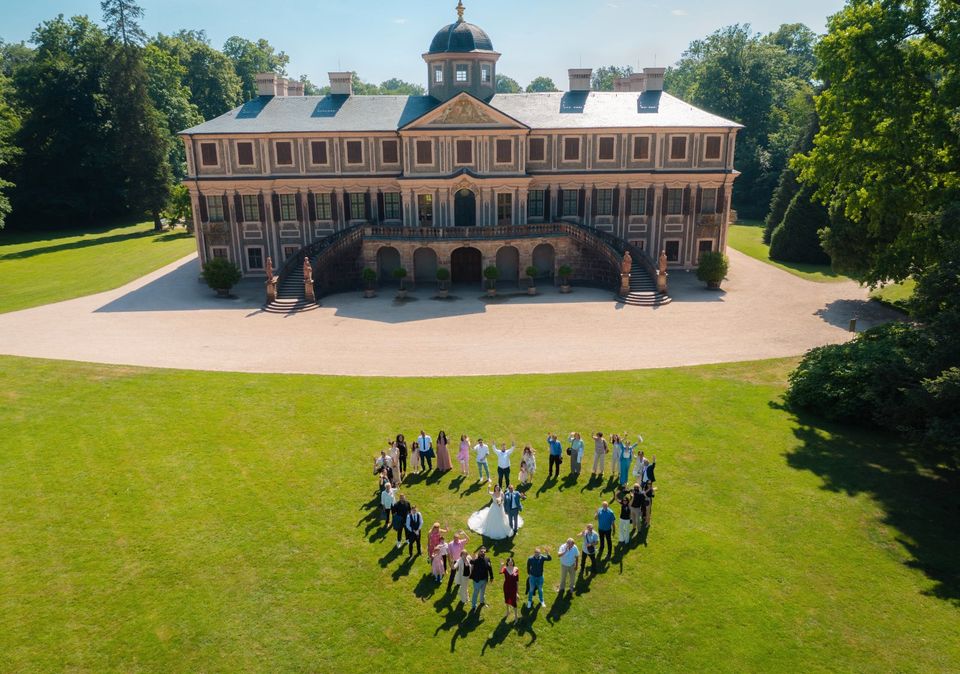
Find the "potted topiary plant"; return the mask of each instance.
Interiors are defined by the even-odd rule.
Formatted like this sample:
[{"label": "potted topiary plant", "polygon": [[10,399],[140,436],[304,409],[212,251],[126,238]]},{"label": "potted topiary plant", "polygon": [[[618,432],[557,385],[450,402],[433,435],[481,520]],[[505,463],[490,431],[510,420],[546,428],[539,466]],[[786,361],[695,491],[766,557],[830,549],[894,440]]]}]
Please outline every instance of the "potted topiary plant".
[{"label": "potted topiary plant", "polygon": [[450,272],[448,268],[441,267],[436,270],[436,277],[438,281],[438,298],[448,298],[448,284],[450,277]]},{"label": "potted topiary plant", "polygon": [[727,256],[720,252],[706,252],[701,254],[697,271],[697,278],[702,281],[706,282],[708,289],[719,289],[722,281],[726,276],[729,266],[729,262]]},{"label": "potted topiary plant", "polygon": [[525,271],[526,276],[528,277],[529,283],[527,291],[528,295],[537,295],[537,290],[535,284],[535,279],[539,274],[539,269],[534,266],[528,266]]},{"label": "potted topiary plant", "polygon": [[242,277],[242,273],[238,265],[225,258],[213,258],[204,264],[202,268],[202,277],[211,289],[215,290],[218,297],[230,297],[230,290]]},{"label": "potted topiary plant", "polygon": [[496,281],[498,280],[500,273],[498,268],[494,265],[490,265],[484,269],[484,276],[486,280],[486,293],[488,297],[495,297],[497,293],[496,288]]},{"label": "potted topiary plant", "polygon": [[398,279],[400,286],[397,295],[397,299],[404,299],[407,295],[407,291],[405,287],[405,279],[407,275],[407,270],[403,267],[399,267],[393,270],[393,274],[394,278]]},{"label": "potted topiary plant", "polygon": [[571,293],[571,287],[569,284],[569,278],[572,274],[572,268],[567,265],[562,265],[556,270],[561,282],[560,289],[560,293]]},{"label": "potted topiary plant", "polygon": [[361,273],[361,277],[365,285],[363,296],[366,298],[373,298],[376,294],[374,287],[377,278],[377,274],[374,269],[367,267]]}]

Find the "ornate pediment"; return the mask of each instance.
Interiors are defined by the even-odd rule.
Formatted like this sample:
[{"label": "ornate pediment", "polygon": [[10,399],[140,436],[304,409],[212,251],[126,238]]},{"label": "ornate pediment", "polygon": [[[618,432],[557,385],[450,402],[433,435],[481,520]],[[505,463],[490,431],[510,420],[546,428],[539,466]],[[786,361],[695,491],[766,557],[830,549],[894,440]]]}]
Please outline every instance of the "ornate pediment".
[{"label": "ornate pediment", "polygon": [[460,98],[440,112],[438,117],[431,121],[430,124],[441,125],[462,125],[485,124],[495,124],[498,122],[490,116],[478,105],[466,98]]},{"label": "ornate pediment", "polygon": [[462,93],[407,124],[404,129],[448,127],[487,127],[526,128],[524,124],[466,93]]}]

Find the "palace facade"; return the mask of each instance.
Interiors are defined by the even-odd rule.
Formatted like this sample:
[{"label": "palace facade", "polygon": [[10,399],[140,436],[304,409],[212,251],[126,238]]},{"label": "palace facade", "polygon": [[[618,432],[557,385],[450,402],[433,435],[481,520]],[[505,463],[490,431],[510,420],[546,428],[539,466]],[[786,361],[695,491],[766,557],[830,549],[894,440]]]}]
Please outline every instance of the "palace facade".
[{"label": "palace facade", "polygon": [[649,68],[617,82],[614,92],[590,91],[591,68],[570,69],[568,92],[495,94],[498,54],[486,32],[464,20],[460,4],[458,21],[440,29],[425,54],[428,96],[354,96],[350,72],[330,72],[330,94],[304,97],[302,84],[269,74],[258,75],[259,97],[225,114],[183,132],[200,260],[223,256],[237,262],[246,276],[264,275],[268,257],[284,276],[309,259],[322,290],[356,283],[363,267],[373,267],[385,279],[397,265],[405,267],[412,282],[433,281],[437,267],[448,267],[455,281],[479,281],[483,267],[497,265],[502,279],[517,280],[531,264],[552,278],[562,264],[572,266],[574,280],[616,284],[624,251],[630,251],[636,265],[656,275],[656,260],[663,251],[671,268],[691,269],[703,251],[725,249],[738,124],[693,107],[663,91],[664,68]]}]

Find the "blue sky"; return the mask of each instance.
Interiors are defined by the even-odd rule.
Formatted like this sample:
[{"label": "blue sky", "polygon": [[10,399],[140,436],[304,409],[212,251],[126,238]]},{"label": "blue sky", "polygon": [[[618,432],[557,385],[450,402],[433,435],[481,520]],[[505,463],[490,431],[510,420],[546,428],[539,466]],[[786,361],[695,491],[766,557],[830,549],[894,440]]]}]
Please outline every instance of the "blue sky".
[{"label": "blue sky", "polygon": [[[608,65],[669,65],[677,60],[690,41],[731,23],[750,23],[757,32],[768,32],[783,23],[803,22],[820,34],[825,30],[826,17],[842,8],[843,0],[806,0],[798,3],[779,0],[557,0],[550,2],[527,0],[465,0],[466,19],[486,30],[501,55],[497,71],[517,79],[523,86],[541,73],[552,77],[560,88],[566,89],[566,68]],[[142,26],[149,34],[173,32],[182,28],[205,29],[213,44],[220,47],[229,36],[264,37],[291,57],[290,74],[307,74],[317,85],[325,84],[329,70],[356,70],[364,80],[378,82],[393,76],[425,85],[426,69],[421,57],[437,29],[455,20],[455,0],[419,0],[409,3],[367,0],[139,0],[146,13]],[[33,29],[41,22],[60,14],[84,14],[100,19],[99,0],[0,0],[0,37],[8,42],[28,40]]]}]

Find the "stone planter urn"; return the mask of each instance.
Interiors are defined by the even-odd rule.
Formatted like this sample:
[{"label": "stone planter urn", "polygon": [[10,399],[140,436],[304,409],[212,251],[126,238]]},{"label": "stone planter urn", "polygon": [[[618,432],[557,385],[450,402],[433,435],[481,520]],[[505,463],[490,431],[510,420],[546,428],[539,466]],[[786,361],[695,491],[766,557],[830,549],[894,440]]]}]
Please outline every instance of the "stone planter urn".
[{"label": "stone planter urn", "polygon": [[449,295],[449,290],[445,287],[439,287],[437,293],[437,297],[441,299],[447,299]]},{"label": "stone planter urn", "polygon": [[486,296],[489,297],[496,297],[497,293],[497,291],[495,287],[488,287],[486,290]]},{"label": "stone planter urn", "polygon": [[397,291],[396,298],[402,300],[402,299],[406,299],[407,295],[407,290],[404,288],[402,288]]},{"label": "stone planter urn", "polygon": [[376,291],[372,288],[366,288],[363,292],[363,297],[366,298],[372,298],[376,296]]},{"label": "stone planter urn", "polygon": [[559,291],[564,294],[568,294],[572,292],[572,287],[568,284],[561,284],[559,288]]}]

